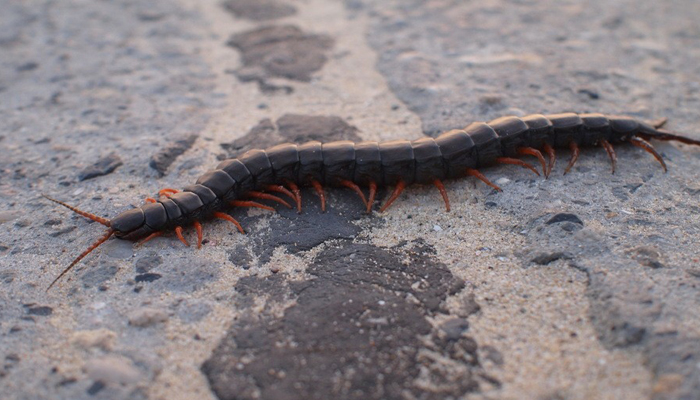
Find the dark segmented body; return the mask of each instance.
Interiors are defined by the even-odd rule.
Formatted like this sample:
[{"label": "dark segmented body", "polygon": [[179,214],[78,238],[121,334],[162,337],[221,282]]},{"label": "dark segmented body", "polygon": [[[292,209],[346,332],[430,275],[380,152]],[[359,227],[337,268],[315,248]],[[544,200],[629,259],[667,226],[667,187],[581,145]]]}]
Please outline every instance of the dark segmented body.
[{"label": "dark segmented body", "polygon": [[231,201],[245,197],[250,191],[262,191],[267,185],[291,183],[308,187],[314,180],[324,185],[339,186],[343,180],[366,186],[372,182],[379,186],[420,183],[430,183],[437,179],[456,178],[464,176],[466,170],[494,165],[499,157],[516,157],[518,148],[525,147],[539,148],[547,144],[554,147],[568,147],[572,142],[581,146],[593,146],[604,140],[613,143],[623,142],[634,136],[649,138],[657,137],[662,134],[652,126],[628,117],[567,113],[550,115],[532,115],[524,117],[503,117],[487,123],[474,123],[463,129],[449,131],[435,138],[425,137],[414,141],[400,140],[381,143],[340,141],[328,143],[312,142],[299,145],[283,144],[264,150],[250,150],[237,159],[223,160],[215,169],[202,175],[195,184],[167,198],[162,196],[158,201],[124,212],[111,220],[111,227],[119,238],[134,240],[159,231],[169,230],[209,216],[226,207]]}]

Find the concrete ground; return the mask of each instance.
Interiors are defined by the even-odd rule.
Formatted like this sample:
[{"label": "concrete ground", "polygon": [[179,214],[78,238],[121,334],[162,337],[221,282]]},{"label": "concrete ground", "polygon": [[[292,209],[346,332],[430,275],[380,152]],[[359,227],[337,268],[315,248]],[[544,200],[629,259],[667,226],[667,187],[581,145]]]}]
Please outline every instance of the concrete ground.
[{"label": "concrete ground", "polygon": [[670,129],[700,139],[700,3],[691,1],[511,1],[230,0],[225,2],[186,0],[96,2],[83,0],[21,2],[0,0],[0,355],[0,399],[640,399],[700,399],[700,148],[678,144],[656,143],[670,170],[666,174],[649,155],[631,146],[617,146],[618,168],[613,176],[602,148],[584,149],[574,170],[562,176],[570,152],[561,150],[553,175],[546,180],[515,166],[482,171],[505,190],[497,193],[473,178],[446,183],[453,209],[447,213],[436,189],[412,186],[386,213],[365,214],[357,196],[347,189],[328,190],[329,210],[322,214],[315,193],[304,191],[304,212],[251,210],[232,211],[249,233],[242,235],[224,221],[206,222],[203,249],[185,248],[174,236],[164,236],[140,247],[114,239],[97,249],[47,293],[49,283],[103,232],[103,228],[42,198],[42,192],[107,218],[141,203],[164,187],[182,188],[225,158],[285,141],[413,139],[501,116],[573,111],[628,115],[648,121],[668,116]]}]

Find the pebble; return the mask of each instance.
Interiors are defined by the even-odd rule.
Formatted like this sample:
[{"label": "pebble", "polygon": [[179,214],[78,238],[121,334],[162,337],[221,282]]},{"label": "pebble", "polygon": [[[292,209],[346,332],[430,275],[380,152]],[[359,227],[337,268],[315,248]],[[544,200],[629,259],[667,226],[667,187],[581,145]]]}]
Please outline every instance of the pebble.
[{"label": "pebble", "polygon": [[168,314],[164,311],[159,309],[148,307],[143,307],[132,312],[129,316],[129,325],[137,327],[146,327],[158,324],[158,323],[168,321]]},{"label": "pebble", "polygon": [[82,181],[100,176],[106,175],[114,171],[118,167],[122,165],[123,163],[119,156],[114,153],[100,159],[94,164],[88,167],[81,171],[78,177],[79,181]]},{"label": "pebble", "polygon": [[462,318],[454,318],[446,321],[440,325],[440,327],[448,340],[456,340],[461,337],[463,332],[469,328],[469,324],[467,320]]},{"label": "pebble", "polygon": [[441,226],[437,225],[434,225],[433,230],[437,232],[443,231],[442,230]]},{"label": "pebble", "polygon": [[71,341],[74,345],[84,349],[99,348],[106,351],[111,351],[114,347],[117,334],[110,330],[102,328],[103,329],[78,331],[73,334]]},{"label": "pebble", "polygon": [[131,384],[140,381],[141,372],[134,366],[132,361],[126,357],[115,355],[109,355],[104,357],[90,360],[86,363],[84,368],[88,376],[93,380],[106,383],[119,384]]},{"label": "pebble", "polygon": [[511,182],[511,180],[505,177],[500,177],[502,178],[497,179],[495,183],[498,185],[505,185],[510,182]]}]

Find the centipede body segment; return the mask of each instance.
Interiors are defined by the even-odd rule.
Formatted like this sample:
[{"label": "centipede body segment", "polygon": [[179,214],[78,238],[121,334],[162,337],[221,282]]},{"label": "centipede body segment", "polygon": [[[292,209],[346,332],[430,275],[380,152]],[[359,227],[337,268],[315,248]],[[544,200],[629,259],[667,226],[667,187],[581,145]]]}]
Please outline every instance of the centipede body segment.
[{"label": "centipede body segment", "polygon": [[[184,227],[193,226],[197,232],[197,246],[202,247],[202,221],[213,217],[228,220],[240,231],[245,232],[240,223],[223,211],[234,207],[252,207],[275,210],[259,201],[271,200],[290,208],[291,204],[279,196],[287,196],[301,213],[301,187],[311,187],[317,192],[323,212],[326,207],[325,186],[345,187],[354,191],[370,213],[379,187],[394,187],[392,194],[379,211],[384,212],[398,199],[405,187],[415,184],[432,184],[439,190],[448,212],[451,206],[442,181],[473,176],[497,190],[502,190],[479,171],[484,168],[500,164],[516,165],[530,169],[539,175],[537,169],[518,157],[537,157],[544,177],[550,177],[556,161],[556,149],[569,149],[572,155],[563,173],[568,173],[578,160],[580,147],[602,146],[609,155],[614,173],[617,159],[613,145],[628,142],[648,152],[666,169],[665,162],[648,141],[652,139],[700,146],[700,141],[672,133],[661,128],[665,120],[652,125],[628,117],[565,113],[550,115],[537,114],[524,117],[503,117],[486,123],[478,122],[461,129],[451,130],[435,138],[426,137],[415,140],[397,140],[386,142],[362,142],[340,141],[325,143],[314,141],[303,144],[281,144],[265,150],[250,150],[238,158],[225,160],[199,178],[196,183],[179,190],[168,188],[160,190],[158,199],[147,198],[145,205],[123,212],[109,220],[84,212],[57,200],[50,199],[108,227],[107,233],[69,265],[52,283],[49,288],[90,252],[112,236],[122,239],[145,242],[166,232],[174,232],[185,245],[190,245],[183,235]],[[366,198],[362,188],[369,190]]]}]

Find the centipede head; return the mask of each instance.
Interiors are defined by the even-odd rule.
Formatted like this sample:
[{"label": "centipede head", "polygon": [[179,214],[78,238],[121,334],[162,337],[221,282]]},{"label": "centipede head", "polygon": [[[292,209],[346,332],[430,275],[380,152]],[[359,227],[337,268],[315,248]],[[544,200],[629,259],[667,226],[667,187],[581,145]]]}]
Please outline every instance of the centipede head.
[{"label": "centipede head", "polygon": [[58,277],[53,280],[46,290],[50,290],[58,280],[59,280],[87,255],[109,239],[112,235],[116,233],[117,231],[111,227],[111,221],[107,219],[81,210],[43,194],[42,196],[51,201],[61,205],[80,215],[106,226],[108,229],[101,237],[75,259],[60,273]]}]

